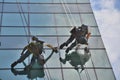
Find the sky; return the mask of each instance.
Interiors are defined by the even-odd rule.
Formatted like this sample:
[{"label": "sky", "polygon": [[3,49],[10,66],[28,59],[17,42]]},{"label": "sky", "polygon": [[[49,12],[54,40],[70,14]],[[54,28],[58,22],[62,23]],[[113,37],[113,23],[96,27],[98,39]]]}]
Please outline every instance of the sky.
[{"label": "sky", "polygon": [[91,2],[91,3],[95,17],[97,21],[97,23],[99,27],[102,38],[107,52],[109,58],[115,74],[117,80],[120,80],[120,61],[119,63],[120,59],[120,44],[119,46],[120,42],[119,44],[120,38],[120,4],[119,6],[120,0],[90,0]]}]

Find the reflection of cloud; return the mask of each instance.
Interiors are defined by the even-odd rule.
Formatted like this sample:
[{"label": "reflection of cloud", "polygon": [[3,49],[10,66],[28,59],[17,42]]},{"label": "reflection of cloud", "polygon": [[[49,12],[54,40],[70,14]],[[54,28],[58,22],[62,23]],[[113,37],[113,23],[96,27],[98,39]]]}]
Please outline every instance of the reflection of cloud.
[{"label": "reflection of cloud", "polygon": [[[116,66],[120,66],[120,63],[118,63],[120,59],[119,46],[120,48],[119,44],[120,38],[119,36],[120,32],[119,33],[120,29],[120,21],[119,23],[120,19],[120,11],[119,11],[116,9],[114,3],[115,5],[115,0],[100,0],[99,2],[99,6],[102,8],[98,10],[99,9],[95,9],[95,3],[96,5],[95,1],[96,0],[91,0],[91,4],[93,1],[95,2],[91,5],[94,7],[93,9],[94,9],[95,16],[97,20],[101,34],[103,38],[104,43],[108,53],[109,58],[112,64],[113,68],[115,72],[116,78],[118,78],[118,74],[120,74],[120,73],[116,72],[118,68],[114,67]],[[97,3],[98,5],[98,2]]]}]

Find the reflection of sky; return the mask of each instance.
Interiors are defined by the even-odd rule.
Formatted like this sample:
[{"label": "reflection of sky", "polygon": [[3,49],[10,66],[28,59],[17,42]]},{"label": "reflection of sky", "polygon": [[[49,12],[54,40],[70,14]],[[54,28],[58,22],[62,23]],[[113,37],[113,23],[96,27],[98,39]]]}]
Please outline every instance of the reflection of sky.
[{"label": "reflection of sky", "polygon": [[[32,35],[56,35],[56,28],[34,28],[35,25],[36,26],[38,27],[43,26],[71,26],[65,14],[54,14],[56,15],[50,14],[31,14],[30,17],[30,25],[33,26],[33,28],[29,30],[31,30]],[[26,44],[27,46],[27,41],[26,37],[2,37],[1,40],[2,44],[1,48],[23,48]],[[17,51],[7,50],[3,51],[5,50],[1,51],[0,50],[1,55],[3,52],[4,54],[0,56],[3,58],[0,58],[0,67],[10,68],[10,64],[14,61],[18,59],[20,55],[21,51],[22,50]],[[3,17],[3,26],[23,26],[23,23],[22,25],[20,14],[9,14],[5,13]],[[104,55],[105,51],[104,53],[104,50],[99,50],[101,51],[93,51],[93,56],[92,54],[95,64],[95,66],[104,66],[102,67],[110,66],[109,64],[105,64],[106,61],[107,63],[108,61]],[[11,28],[2,28],[2,35],[25,35],[25,33],[24,28],[20,28],[12,29],[13,27]],[[83,23],[84,23],[91,26],[96,26],[96,23],[93,17],[95,17],[91,14],[82,14]],[[101,40],[102,39],[98,37],[94,38],[92,37],[90,40],[91,44],[89,45],[93,48],[102,48],[103,46]],[[25,80],[26,76],[17,76],[17,77],[13,75],[10,71],[2,71],[0,77],[2,76],[5,80],[7,80],[7,79],[6,75],[11,76],[13,76],[8,78],[12,80],[14,79],[17,80],[21,80],[23,77]],[[59,60],[59,56],[58,54],[54,54],[51,59],[47,62],[48,65],[53,67],[54,66],[60,67]],[[78,79],[78,75],[76,71],[72,70],[66,70],[68,69],[64,70],[65,76],[65,80],[70,77],[71,79],[71,80],[75,79],[76,80]],[[44,40],[44,41],[53,45],[55,46],[59,45],[57,43],[57,38],[55,37],[39,37],[39,39]],[[79,26],[81,25],[80,18],[81,17],[77,14],[73,14],[75,15],[72,15],[72,19],[70,16],[70,20],[73,19],[75,20],[75,24],[73,25]],[[57,28],[59,36],[60,35],[66,35],[70,34],[68,28]],[[49,72],[53,73],[51,75],[57,77],[54,77],[52,78],[56,78],[54,79],[61,77],[61,75],[60,70],[52,70]],[[98,29],[92,29],[93,35],[99,35]],[[59,37],[59,44],[60,44],[66,40],[67,38],[66,36],[65,38]],[[39,2],[50,2],[53,0],[39,0]],[[93,70],[89,70],[90,73],[93,73],[92,76],[93,79],[95,77],[94,72]],[[68,2],[73,2],[76,0],[65,0]],[[88,2],[88,0],[78,0],[78,2],[83,1]],[[64,52],[61,50],[62,57],[64,57]],[[27,2],[28,0],[19,0],[22,2]],[[32,2],[38,2],[38,0],[30,0]],[[22,66],[24,65],[20,64],[16,67],[24,67]],[[85,77],[85,72],[82,73],[83,77]],[[67,63],[68,64],[63,66],[71,66],[71,65]],[[5,2],[9,2],[11,0],[5,0]],[[99,54],[99,56],[95,53],[103,53],[103,54]],[[104,61],[104,62],[100,61],[102,57]],[[90,66],[91,62],[90,62],[86,65]],[[46,51],[47,56],[50,52]],[[16,0],[12,0],[11,2],[16,2]],[[4,75],[2,74],[3,72],[8,74]],[[58,0],[54,0],[54,2],[60,1]],[[98,71],[98,73],[102,73],[102,71]],[[109,73],[111,71],[106,71],[106,73]],[[8,8],[6,6],[6,12]],[[3,64],[3,61],[5,61],[5,64]],[[101,62],[99,63],[96,62],[99,61]],[[42,9],[41,7],[39,10]],[[26,9],[25,7],[24,11]],[[58,74],[55,73],[58,72]],[[26,17],[27,19],[27,14]],[[97,43],[99,44],[94,44]],[[46,8],[45,10],[47,10]],[[28,62],[27,60],[26,62]],[[60,80],[62,80],[61,78]],[[99,58],[96,58],[97,57]]]},{"label": "reflection of sky", "polygon": [[[100,31],[102,35],[104,43],[108,53],[109,58],[112,64],[113,69],[117,80],[120,80],[120,62],[119,64],[120,58],[120,51],[119,47],[120,48],[119,44],[120,38],[119,33],[120,35],[120,3],[119,5],[120,1],[120,0],[98,0],[100,1],[96,0],[91,0],[92,5],[95,15],[96,18],[99,26]],[[100,6],[101,9],[96,9],[98,5],[99,6]]]},{"label": "reflection of sky", "polygon": [[120,10],[120,4],[119,6],[120,0],[115,0],[115,8],[119,10]]}]

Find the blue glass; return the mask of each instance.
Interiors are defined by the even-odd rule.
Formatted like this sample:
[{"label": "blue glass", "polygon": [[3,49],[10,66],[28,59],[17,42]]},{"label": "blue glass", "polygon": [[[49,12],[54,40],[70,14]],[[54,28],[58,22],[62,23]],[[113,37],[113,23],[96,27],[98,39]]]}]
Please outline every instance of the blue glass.
[{"label": "blue glass", "polygon": [[[22,23],[22,19],[20,15],[21,14],[4,14],[3,17],[3,25],[6,26],[14,26],[12,25],[17,26],[21,26],[26,25],[25,20],[25,18],[23,18],[24,22],[24,24]],[[27,20],[27,17],[26,18]],[[28,22],[27,21],[27,23],[28,23]]]},{"label": "blue glass", "polygon": [[54,23],[53,19],[53,15],[51,14],[31,14],[30,17],[30,25],[33,26],[52,26]]}]

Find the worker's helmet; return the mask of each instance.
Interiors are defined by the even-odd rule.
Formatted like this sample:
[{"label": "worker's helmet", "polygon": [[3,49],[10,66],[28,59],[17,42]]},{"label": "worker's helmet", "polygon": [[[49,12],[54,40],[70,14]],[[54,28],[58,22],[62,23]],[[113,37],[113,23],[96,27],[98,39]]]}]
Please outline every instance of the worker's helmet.
[{"label": "worker's helmet", "polygon": [[81,26],[82,31],[83,30],[84,32],[84,30],[88,30],[88,26],[83,24]]},{"label": "worker's helmet", "polygon": [[32,40],[34,41],[39,39],[35,36],[32,36]]}]

